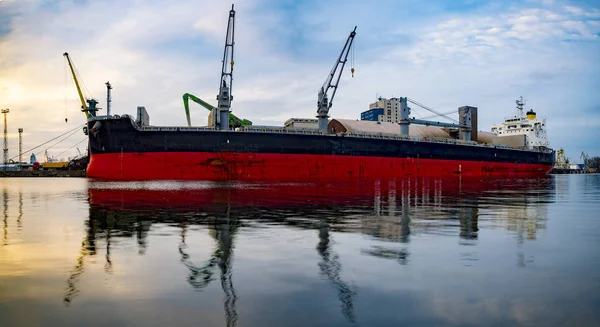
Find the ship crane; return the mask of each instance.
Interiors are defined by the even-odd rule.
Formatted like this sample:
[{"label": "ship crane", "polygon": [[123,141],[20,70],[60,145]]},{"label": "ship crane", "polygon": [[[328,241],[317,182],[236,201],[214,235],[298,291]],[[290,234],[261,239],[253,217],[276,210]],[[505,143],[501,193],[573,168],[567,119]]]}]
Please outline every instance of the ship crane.
[{"label": "ship crane", "polygon": [[81,104],[81,111],[85,113],[87,120],[91,117],[95,117],[97,112],[100,108],[97,107],[98,101],[92,98],[88,99],[84,98],[77,75],[76,71],[67,51],[62,55],[66,58],[73,77]]},{"label": "ship crane", "polygon": [[[317,110],[317,114],[319,129],[326,134],[329,115],[328,114],[333,102],[339,83],[340,79],[356,34],[356,25],[354,29],[350,34],[335,64],[320,90],[318,95]],[[328,97],[328,93],[332,88],[333,90],[330,98]],[[352,68],[352,73],[354,73],[354,68]]]},{"label": "ship crane", "polygon": [[[191,123],[189,107],[189,100],[191,100],[208,110],[214,114],[217,109],[213,106],[199,98],[189,93],[185,93],[183,96],[183,100],[186,116],[188,127],[191,127]],[[246,127],[252,125],[252,122],[246,119],[241,119],[234,115],[230,113],[229,116],[229,127],[232,128]]]},{"label": "ship crane", "polygon": [[222,63],[222,70],[219,88],[219,93],[217,96],[218,105],[217,106],[218,116],[213,114],[213,120],[218,119],[213,126],[219,126],[220,130],[229,130],[229,116],[231,105],[233,98],[231,94],[232,86],[232,75],[234,64],[234,36],[235,14],[234,6],[233,3],[229,14],[223,58]]}]

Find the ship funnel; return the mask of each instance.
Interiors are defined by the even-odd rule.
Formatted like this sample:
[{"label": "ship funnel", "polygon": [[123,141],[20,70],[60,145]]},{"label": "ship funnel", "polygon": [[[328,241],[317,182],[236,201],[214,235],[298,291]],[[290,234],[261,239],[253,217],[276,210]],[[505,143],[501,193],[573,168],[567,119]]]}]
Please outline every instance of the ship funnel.
[{"label": "ship funnel", "polygon": [[534,120],[536,118],[536,114],[533,110],[529,110],[526,114],[527,119],[530,120]]}]

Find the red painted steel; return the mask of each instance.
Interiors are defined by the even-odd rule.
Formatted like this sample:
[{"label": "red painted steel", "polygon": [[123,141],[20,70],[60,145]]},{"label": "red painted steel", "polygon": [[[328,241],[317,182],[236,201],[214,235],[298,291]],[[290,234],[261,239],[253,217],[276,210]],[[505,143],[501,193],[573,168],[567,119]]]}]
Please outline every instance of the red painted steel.
[{"label": "red painted steel", "polygon": [[150,180],[161,179],[184,180],[302,180],[314,178],[359,178],[421,176],[455,176],[459,175],[469,177],[493,176],[502,177],[528,177],[543,176],[552,168],[550,165],[429,159],[352,156],[284,154],[245,153],[212,152],[145,152],[133,153],[92,154],[87,172],[87,177],[114,180]]}]

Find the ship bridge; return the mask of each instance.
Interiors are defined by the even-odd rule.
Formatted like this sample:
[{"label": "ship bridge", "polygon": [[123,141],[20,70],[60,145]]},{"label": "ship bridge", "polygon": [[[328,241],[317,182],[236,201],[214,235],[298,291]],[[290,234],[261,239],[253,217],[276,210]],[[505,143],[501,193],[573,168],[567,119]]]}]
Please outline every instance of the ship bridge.
[{"label": "ship bridge", "polygon": [[532,110],[528,111],[525,116],[523,115],[524,105],[525,103],[522,97],[518,100],[516,100],[517,106],[517,115],[510,117],[506,117],[503,122],[492,126],[491,131],[501,139],[508,143],[513,144],[531,149],[542,147],[548,147],[549,143],[547,139],[546,126],[545,128],[546,118],[541,119],[537,117],[536,113]]}]

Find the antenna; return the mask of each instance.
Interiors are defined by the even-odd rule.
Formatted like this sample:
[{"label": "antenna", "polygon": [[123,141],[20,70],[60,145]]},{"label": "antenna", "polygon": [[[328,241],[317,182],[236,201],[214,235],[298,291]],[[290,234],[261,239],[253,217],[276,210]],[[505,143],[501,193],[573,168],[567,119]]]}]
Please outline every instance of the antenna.
[{"label": "antenna", "polygon": [[525,104],[522,96],[520,96],[520,97],[517,101],[516,99],[517,109],[519,112],[519,117],[521,118],[523,117],[523,113],[524,105]]}]

